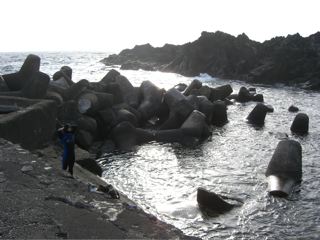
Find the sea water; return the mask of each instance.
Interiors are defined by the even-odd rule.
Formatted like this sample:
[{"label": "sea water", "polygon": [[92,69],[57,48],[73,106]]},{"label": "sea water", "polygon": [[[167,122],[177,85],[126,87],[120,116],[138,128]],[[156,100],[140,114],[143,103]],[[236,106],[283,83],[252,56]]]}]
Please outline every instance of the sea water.
[{"label": "sea water", "polygon": [[[212,127],[212,136],[195,148],[187,148],[177,144],[167,144],[151,143],[140,146],[133,152],[119,154],[108,154],[99,160],[104,170],[103,177],[131,199],[145,211],[154,215],[160,219],[177,227],[187,234],[207,239],[320,239],[320,233],[320,133],[320,93],[280,86],[274,87],[258,85],[251,85],[235,80],[221,80],[204,74],[193,78],[184,77],[178,74],[157,72],[121,70],[117,69],[137,87],[143,80],[150,80],[158,86],[167,89],[179,83],[189,83],[195,78],[212,87],[230,83],[236,93],[241,86],[254,87],[264,95],[265,103],[274,106],[274,112],[267,115],[264,128],[256,129],[247,123],[246,118],[256,103],[236,103],[228,107],[228,123],[222,127]],[[278,142],[287,135],[292,139],[299,141],[302,146],[303,178],[302,182],[288,199],[276,198],[268,195],[265,171]],[[98,62],[109,54],[105,53],[37,53],[41,58],[41,70],[51,76],[65,64],[73,68],[73,81],[87,79],[91,81],[98,81],[111,69]],[[216,193],[240,199],[244,205],[235,208],[229,212],[215,217],[210,217],[202,213],[197,206],[196,193],[198,187],[203,187]],[[296,114],[288,112],[288,107],[293,104],[298,106],[301,112],[307,113],[310,119],[309,134],[303,138],[291,135],[290,126]],[[28,53],[0,53],[0,74],[10,73],[18,70]]]}]

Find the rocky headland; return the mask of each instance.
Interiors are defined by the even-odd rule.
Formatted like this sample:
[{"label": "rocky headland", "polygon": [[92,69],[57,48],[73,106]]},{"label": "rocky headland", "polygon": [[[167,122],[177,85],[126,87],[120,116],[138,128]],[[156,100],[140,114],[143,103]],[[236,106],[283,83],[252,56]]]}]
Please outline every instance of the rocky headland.
[{"label": "rocky headland", "polygon": [[207,32],[202,32],[201,36],[196,40],[182,45],[173,45],[167,44],[162,47],[154,47],[149,44],[135,46],[133,49],[126,49],[122,51],[117,55],[113,54],[102,60],[105,65],[121,65],[121,69],[128,69],[135,70],[139,69],[148,70],[155,70],[178,73],[185,76],[197,76],[201,73],[206,73],[214,77],[249,81],[253,83],[274,84],[278,83],[288,85],[301,87],[307,89],[320,90],[320,31],[307,37],[303,37],[298,34],[290,35],[286,37],[275,37],[262,43],[251,40],[244,34],[239,35],[235,37],[229,34],[218,31],[213,33]]}]

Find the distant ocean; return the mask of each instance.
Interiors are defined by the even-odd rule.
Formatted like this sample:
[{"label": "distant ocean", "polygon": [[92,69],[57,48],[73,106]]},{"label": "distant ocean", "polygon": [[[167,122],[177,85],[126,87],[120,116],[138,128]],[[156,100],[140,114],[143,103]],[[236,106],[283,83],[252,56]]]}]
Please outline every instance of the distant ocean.
[{"label": "distant ocean", "polygon": [[[221,128],[212,128],[212,136],[198,147],[192,149],[173,144],[165,144],[151,143],[140,146],[136,152],[122,154],[108,155],[98,160],[104,168],[104,178],[138,204],[142,209],[179,228],[187,234],[207,239],[320,239],[320,156],[319,152],[320,146],[320,94],[316,92],[309,92],[299,89],[283,87],[272,87],[257,85],[257,92],[263,94],[266,104],[273,105],[275,112],[267,115],[265,126],[257,130],[246,123],[246,117],[257,103],[251,102],[243,104],[236,103],[228,107],[229,123]],[[285,133],[302,144],[303,152],[303,180],[300,187],[287,199],[279,199],[268,196],[266,180],[264,173],[276,146]],[[99,62],[109,53],[44,52],[35,54],[41,56],[41,70],[51,76],[63,66],[68,64],[73,70],[73,81],[84,79],[91,81],[99,81],[111,68]],[[199,186],[224,195],[240,198],[244,203],[243,207],[236,208],[225,214],[213,218],[204,215],[199,211],[196,201],[196,190]],[[173,73],[121,70],[114,66],[136,86],[145,80],[153,81],[157,86],[167,89],[178,83],[189,83],[195,78],[189,78]],[[292,103],[310,116],[309,136],[298,137],[291,134],[290,125],[295,115],[287,110]],[[0,75],[18,71],[28,53],[0,53]],[[236,93],[246,83],[234,80],[222,80],[203,74],[197,78],[210,87],[230,83]]]}]

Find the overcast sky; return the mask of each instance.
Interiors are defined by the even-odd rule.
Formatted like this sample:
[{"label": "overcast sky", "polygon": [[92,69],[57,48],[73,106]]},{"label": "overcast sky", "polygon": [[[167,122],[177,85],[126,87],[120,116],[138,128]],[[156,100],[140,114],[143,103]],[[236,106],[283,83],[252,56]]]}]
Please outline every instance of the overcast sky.
[{"label": "overcast sky", "polygon": [[307,36],[320,30],[320,0],[315,0],[0,0],[0,51],[108,51],[117,52],[124,48],[130,48],[137,44],[150,43],[155,46],[161,46],[166,43],[180,44],[197,39],[202,31],[207,31],[211,32],[219,30],[235,35],[245,32],[251,39],[262,41],[277,36],[284,36],[298,32],[303,36]]}]

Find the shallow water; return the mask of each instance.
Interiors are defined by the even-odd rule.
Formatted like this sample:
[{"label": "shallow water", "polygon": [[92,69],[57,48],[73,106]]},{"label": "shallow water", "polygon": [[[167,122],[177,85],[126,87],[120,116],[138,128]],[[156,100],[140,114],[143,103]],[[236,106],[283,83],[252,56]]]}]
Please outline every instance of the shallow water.
[{"label": "shallow water", "polygon": [[[197,148],[185,148],[177,144],[164,144],[152,143],[141,146],[134,152],[109,156],[99,160],[104,168],[104,178],[134,201],[144,210],[181,229],[186,233],[206,239],[320,239],[320,233],[320,165],[319,160],[320,138],[319,132],[320,128],[320,94],[291,88],[256,86],[258,93],[263,93],[265,102],[273,106],[276,111],[267,115],[265,126],[259,130],[246,123],[246,117],[256,103],[236,104],[228,107],[229,123],[221,128],[213,128],[211,137]],[[277,144],[285,133],[302,144],[303,152],[303,182],[288,199],[281,199],[268,196],[266,180],[264,174],[269,161]],[[70,65],[73,69],[73,77],[76,81],[85,78],[91,81],[98,81],[110,70],[98,61],[107,55],[103,53],[40,53],[42,60],[41,70],[51,75],[63,65]],[[196,204],[196,190],[199,186],[224,195],[240,198],[245,203],[240,207],[236,208],[225,214],[212,218],[202,215]],[[121,71],[136,87],[144,80],[150,80],[160,87],[169,88],[180,82],[188,83],[194,78],[187,78],[176,74],[140,71]],[[290,132],[290,125],[295,115],[287,110],[292,103],[310,116],[310,133],[305,137],[295,137]],[[26,54],[0,53],[0,74],[9,73],[19,69]],[[236,93],[241,85],[250,86],[238,81],[219,80],[203,74],[199,79],[208,85],[213,86],[230,83]]]}]

